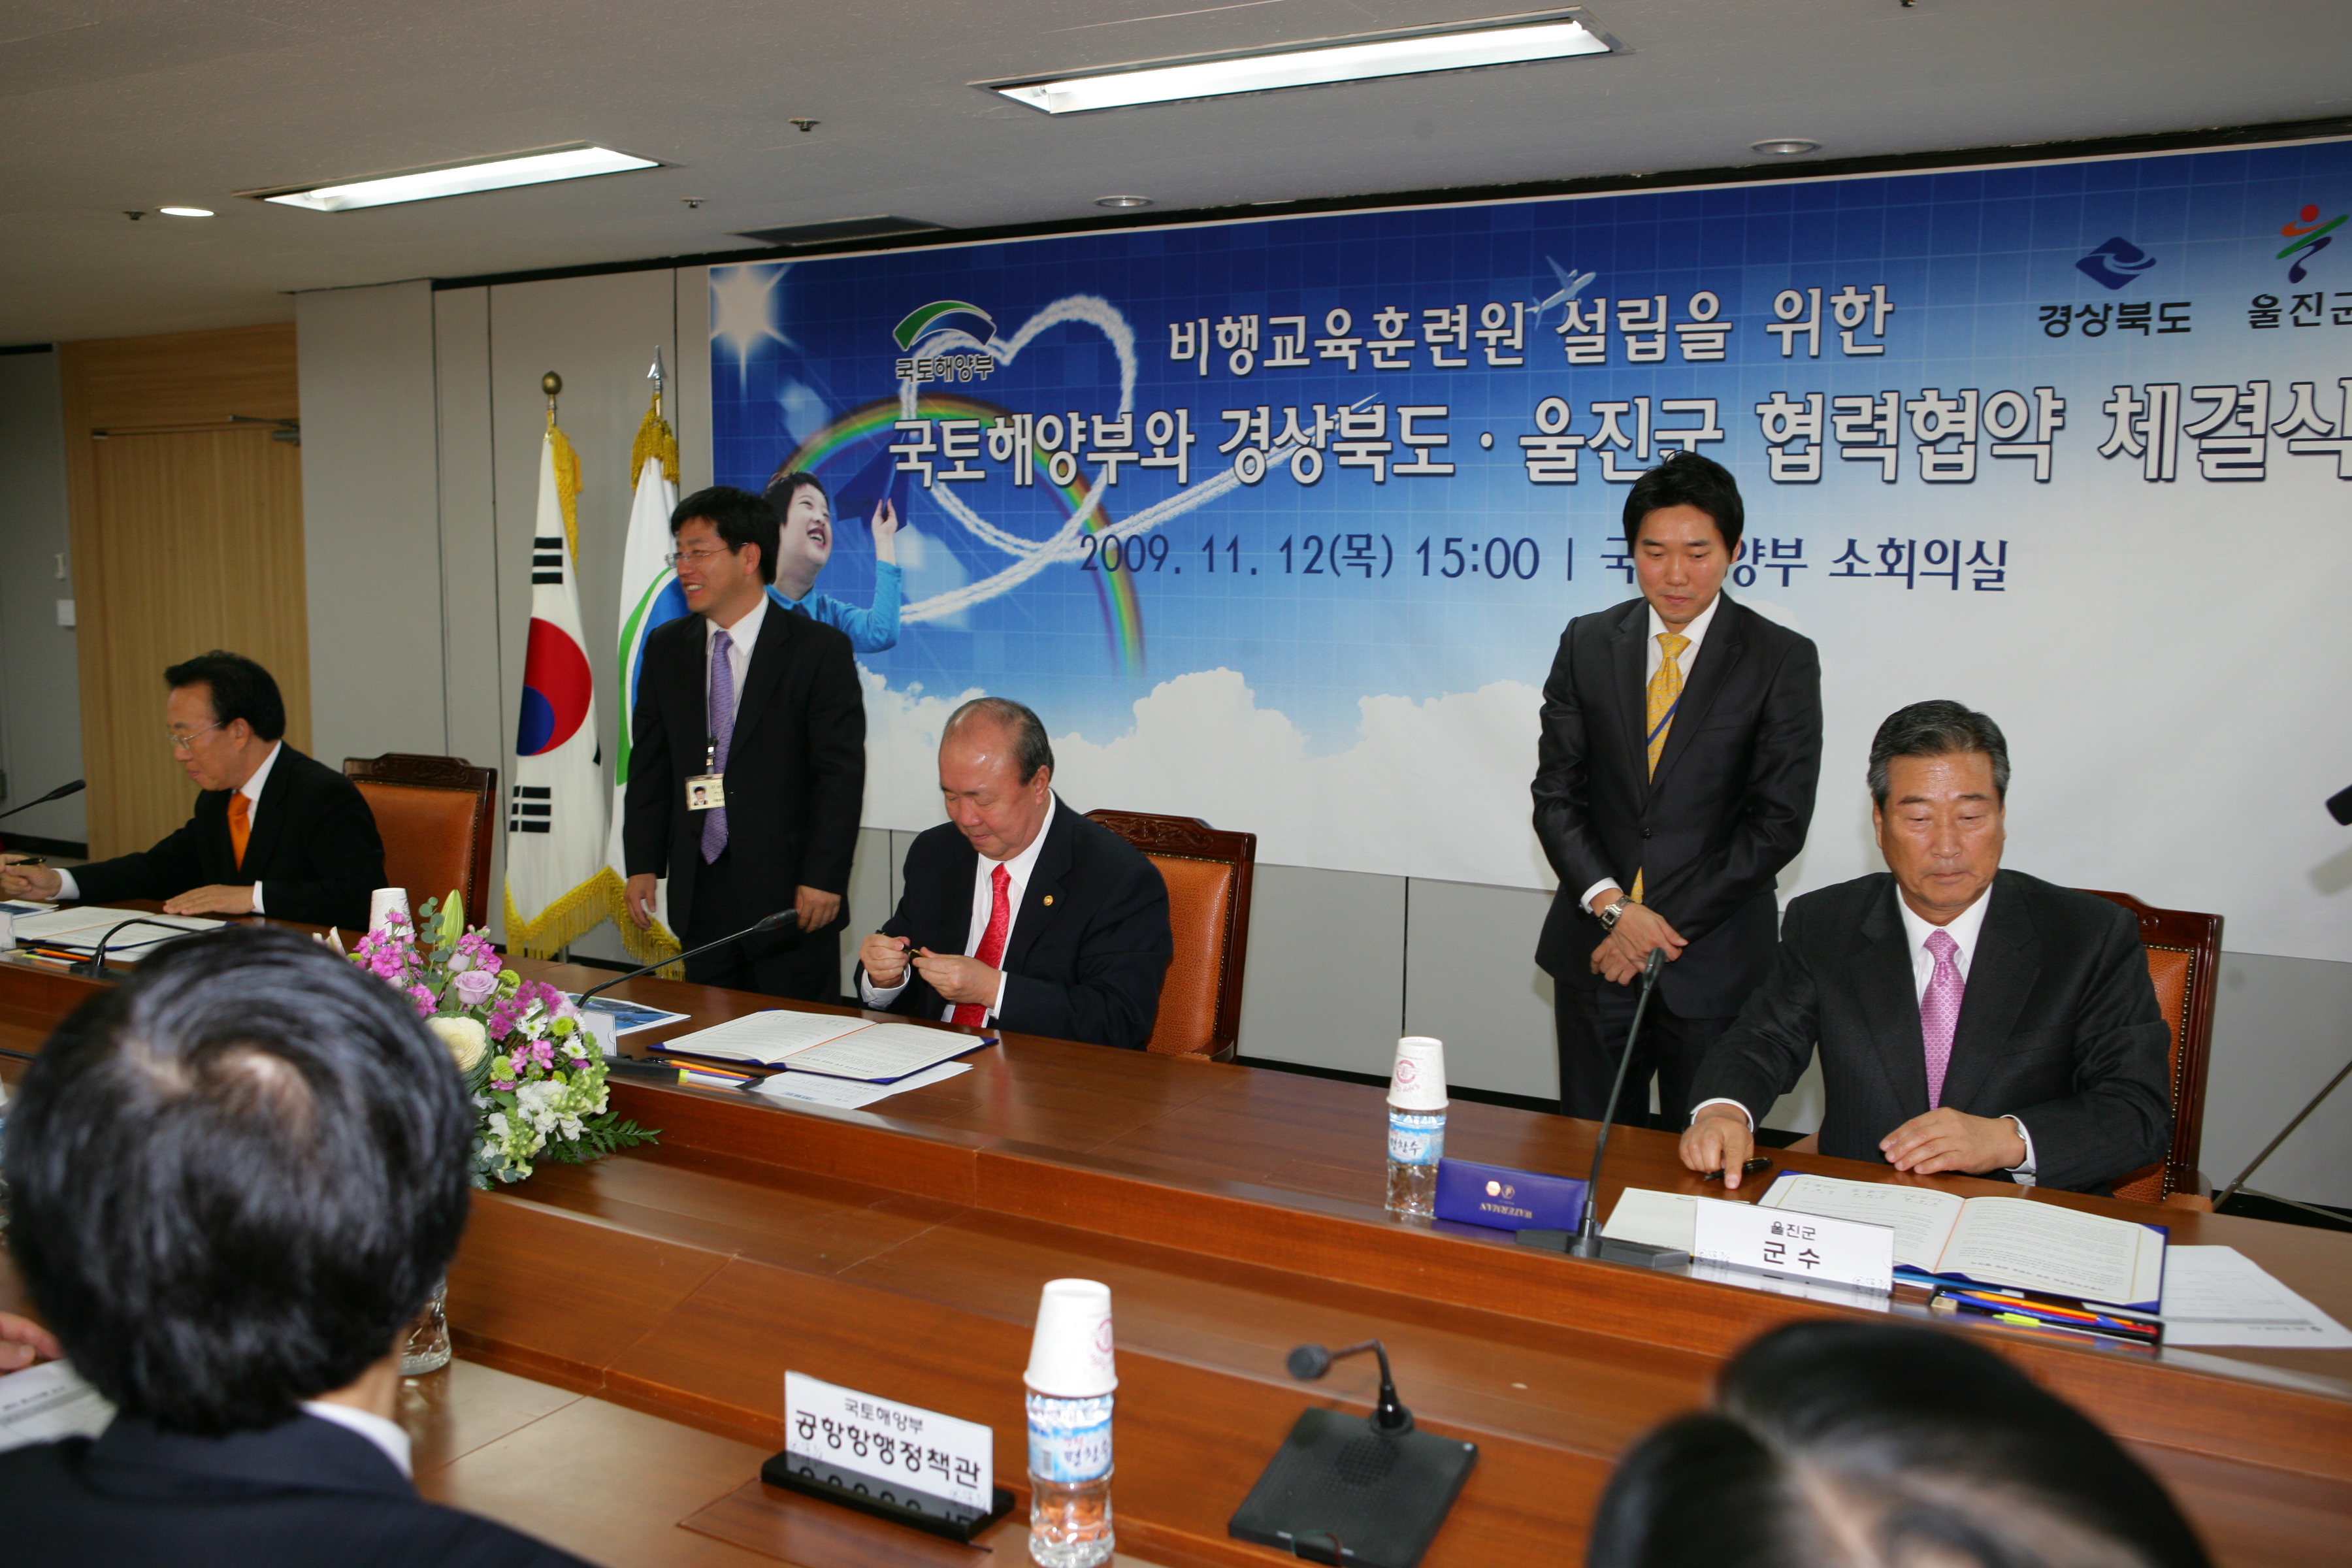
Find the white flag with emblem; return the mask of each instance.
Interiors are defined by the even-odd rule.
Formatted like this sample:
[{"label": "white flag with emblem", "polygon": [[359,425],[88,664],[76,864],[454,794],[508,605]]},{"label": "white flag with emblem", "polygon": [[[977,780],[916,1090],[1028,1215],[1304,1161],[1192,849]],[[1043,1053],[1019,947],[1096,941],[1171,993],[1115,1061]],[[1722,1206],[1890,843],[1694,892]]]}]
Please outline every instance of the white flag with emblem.
[{"label": "white flag with emblem", "polygon": [[675,434],[663,417],[658,385],[635,442],[631,460],[635,487],[621,569],[614,669],[621,704],[606,863],[616,884],[612,916],[631,954],[644,963],[677,954],[681,945],[667,925],[666,879],[657,885],[655,922],[650,930],[640,931],[628,914],[620,887],[628,875],[623,842],[625,790],[630,773],[633,719],[646,637],[658,626],[689,613],[667,558],[674,547],[668,521],[677,501],[678,452]]}]

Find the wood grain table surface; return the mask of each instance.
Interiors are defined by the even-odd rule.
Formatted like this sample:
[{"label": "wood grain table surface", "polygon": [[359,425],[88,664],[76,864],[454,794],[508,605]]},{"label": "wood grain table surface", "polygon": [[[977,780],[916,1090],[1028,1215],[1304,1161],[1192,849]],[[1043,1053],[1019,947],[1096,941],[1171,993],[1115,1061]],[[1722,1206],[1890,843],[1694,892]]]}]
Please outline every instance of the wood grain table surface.
[{"label": "wood grain table surface", "polygon": [[[411,1384],[411,1425],[431,1432],[419,1485],[606,1563],[979,1561],[984,1556],[758,1486],[758,1461],[782,1445],[782,1374],[788,1368],[992,1426],[999,1482],[1024,1495],[1021,1373],[1041,1283],[1076,1274],[1112,1288],[1120,1375],[1114,1500],[1122,1548],[1171,1567],[1280,1561],[1224,1534],[1224,1522],[1302,1407],[1368,1408],[1377,1379],[1369,1361],[1340,1362],[1322,1384],[1297,1384],[1282,1370],[1291,1345],[1381,1337],[1423,1426],[1477,1442],[1481,1458],[1428,1563],[1574,1562],[1614,1457],[1657,1420],[1700,1403],[1724,1357],[1774,1323],[1858,1310],[1518,1248],[1498,1233],[1400,1222],[1381,1210],[1385,1125],[1381,1089],[1290,1074],[1009,1036],[968,1056],[972,1071],[852,1112],[620,1072],[615,1106],[662,1134],[660,1144],[482,1195],[451,1281],[450,1318],[462,1359],[441,1381]],[[2224,1563],[2329,1558],[2352,1523],[2352,1352],[2101,1351],[1996,1329],[1969,1329],[2115,1431],[2170,1483]],[[2034,1200],[2168,1225],[2176,1242],[2230,1244],[2339,1318],[2352,1321],[2352,1237],[2244,1219],[2035,1191]],[[1450,1155],[1580,1175],[1591,1157],[1592,1124],[1457,1100],[1449,1116]],[[0,1049],[26,1051],[93,983],[0,964]],[[694,1019],[624,1040],[626,1052],[773,1002],[647,977],[615,993]],[[1626,1184],[1720,1194],[1680,1168],[1666,1135],[1623,1130],[1612,1137],[1603,1205]],[[1780,1156],[1783,1165],[1868,1180],[1913,1180],[1826,1157]],[[595,969],[522,965],[569,990],[611,978]],[[991,1540],[1007,1563],[1024,1559],[1016,1521]],[[1926,1185],[2016,1195],[2007,1184],[1929,1177]],[[593,1487],[550,1486],[551,1467],[596,1478]]]}]

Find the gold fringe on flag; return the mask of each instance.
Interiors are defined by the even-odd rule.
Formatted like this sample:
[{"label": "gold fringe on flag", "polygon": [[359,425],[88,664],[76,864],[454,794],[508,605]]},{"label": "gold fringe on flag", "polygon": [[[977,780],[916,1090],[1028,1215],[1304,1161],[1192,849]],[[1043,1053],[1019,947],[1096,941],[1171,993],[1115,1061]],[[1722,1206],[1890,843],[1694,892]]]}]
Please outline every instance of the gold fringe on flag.
[{"label": "gold fringe on flag", "polygon": [[629,482],[633,488],[643,473],[646,461],[656,455],[660,457],[667,480],[674,486],[680,482],[680,462],[677,442],[673,429],[661,416],[661,393],[656,390],[637,432],[630,458]]},{"label": "gold fringe on flag", "polygon": [[577,500],[583,488],[580,461],[572,444],[557,426],[551,410],[548,429],[552,449],[553,464],[568,545],[575,571],[579,561],[577,528]]}]

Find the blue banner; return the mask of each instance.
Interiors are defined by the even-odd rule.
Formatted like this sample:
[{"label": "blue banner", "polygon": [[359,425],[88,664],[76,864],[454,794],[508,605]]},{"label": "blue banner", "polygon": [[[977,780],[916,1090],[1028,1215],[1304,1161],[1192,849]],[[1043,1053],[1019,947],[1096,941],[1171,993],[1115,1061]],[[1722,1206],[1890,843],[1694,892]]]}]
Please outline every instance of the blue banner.
[{"label": "blue banner", "polygon": [[1874,869],[1861,778],[1868,734],[1892,708],[1930,695],[1968,700],[2009,729],[2019,775],[2011,860],[2042,875],[2231,915],[2233,948],[2352,958],[2340,897],[2352,874],[2316,804],[2352,777],[2342,702],[2312,700],[2352,652],[2333,585],[2352,561],[2352,143],[2334,143],[1285,218],[713,268],[711,352],[717,477],[754,490],[792,467],[821,476],[840,516],[819,592],[867,609],[877,587],[871,509],[897,498],[904,605],[894,645],[862,651],[873,735],[867,822],[910,828],[940,820],[931,752],[945,711],[977,691],[1017,697],[1045,715],[1073,803],[1178,812],[1258,832],[1266,861],[1531,887],[1549,882],[1527,820],[1539,690],[1564,622],[1633,595],[1621,525],[1626,485],[1668,450],[1698,450],[1733,468],[1748,499],[1747,535],[1729,592],[1821,644],[1830,725],[1822,807],[1786,891]]}]

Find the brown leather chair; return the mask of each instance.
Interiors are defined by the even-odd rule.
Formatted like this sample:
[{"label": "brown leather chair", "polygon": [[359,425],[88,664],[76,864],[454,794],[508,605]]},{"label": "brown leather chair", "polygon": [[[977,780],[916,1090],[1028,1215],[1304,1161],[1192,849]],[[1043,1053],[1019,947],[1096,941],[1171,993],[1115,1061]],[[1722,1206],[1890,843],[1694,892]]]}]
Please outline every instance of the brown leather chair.
[{"label": "brown leather chair", "polygon": [[342,770],[367,800],[384,844],[387,884],[405,889],[414,910],[426,899],[445,899],[453,888],[460,889],[468,926],[487,925],[497,793],[497,770],[472,767],[466,759],[410,753],[387,753],[373,759],[345,758]]},{"label": "brown leather chair", "polygon": [[1152,1052],[1226,1060],[1235,1054],[1246,950],[1256,839],[1255,834],[1216,829],[1197,818],[1101,809],[1086,813],[1088,818],[1116,832],[1147,855],[1160,869],[1168,888],[1174,955],[1163,984],[1155,1027],[1147,1047]]},{"label": "brown leather chair", "polygon": [[2116,1196],[2147,1202],[2178,1201],[2183,1206],[2208,1206],[2198,1168],[2222,922],[2221,915],[2152,908],[2126,894],[2089,889],[2129,910],[2136,917],[2159,1005],[2171,1030],[2170,1074],[2174,1118],[2172,1142],[2165,1159],[2115,1183]]},{"label": "brown leather chair", "polygon": [[[2114,1183],[2116,1197],[2210,1210],[2210,1199],[2203,1194],[2198,1164],[2222,919],[2218,915],[2152,908],[2126,894],[2090,890],[2127,909],[2137,921],[2158,1003],[2171,1031],[2170,1074],[2175,1131],[2166,1159]],[[1818,1152],[1818,1136],[1811,1133],[1790,1146],[1792,1152]]]}]

